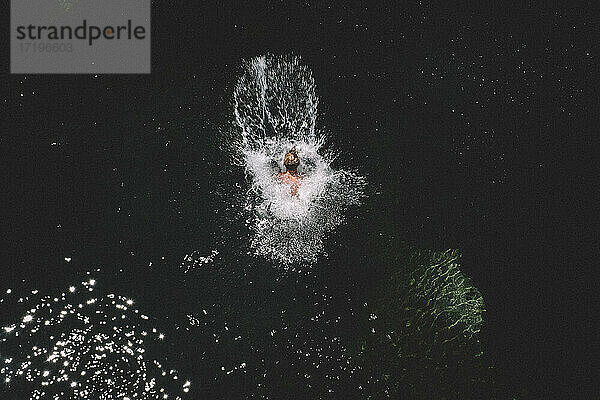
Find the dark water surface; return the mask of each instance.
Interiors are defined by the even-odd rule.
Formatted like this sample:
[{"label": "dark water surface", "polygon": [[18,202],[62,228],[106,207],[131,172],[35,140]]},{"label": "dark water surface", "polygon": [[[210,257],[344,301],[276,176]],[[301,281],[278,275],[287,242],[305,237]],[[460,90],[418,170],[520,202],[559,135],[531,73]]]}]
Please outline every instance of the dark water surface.
[{"label": "dark water surface", "polygon": [[[152,76],[3,76],[2,148],[5,153],[3,203],[2,290],[58,292],[92,273],[101,288],[133,298],[166,335],[166,357],[192,384],[191,398],[385,398],[486,398],[577,398],[591,386],[592,358],[577,345],[592,327],[585,306],[591,293],[585,251],[593,241],[585,226],[593,217],[584,193],[590,173],[575,173],[588,158],[585,148],[593,130],[586,116],[595,84],[591,80],[592,63],[585,60],[587,25],[562,10],[544,10],[541,20],[516,11],[518,25],[510,12],[483,8],[468,12],[415,7],[393,13],[372,10],[363,15],[314,9],[266,7],[269,19],[239,7],[223,8],[214,22],[203,18],[217,11],[197,6],[174,7],[163,5],[154,8],[153,29],[172,25],[179,36],[154,38]],[[330,131],[330,147],[339,152],[338,167],[354,168],[369,181],[364,205],[349,211],[347,223],[329,236],[326,256],[302,274],[286,272],[247,254],[248,231],[235,217],[239,202],[230,186],[244,182],[242,169],[232,166],[222,148],[231,113],[230,97],[240,69],[240,60],[266,52],[296,52],[313,71],[321,101],[319,123]],[[419,359],[398,365],[391,345],[370,331],[385,329],[369,318],[372,311],[392,297],[385,284],[425,250],[461,249],[460,269],[482,293],[485,304],[481,364],[471,363],[470,347],[457,347],[449,359]],[[207,256],[217,249],[215,260],[186,271],[185,255]],[[22,317],[22,305],[3,307],[1,325]],[[496,83],[482,88],[472,82],[483,77]],[[5,386],[3,395],[13,399],[14,387]],[[368,27],[367,33],[353,29],[355,22]],[[523,79],[522,60],[532,72]],[[287,15],[296,22],[283,25]]]}]

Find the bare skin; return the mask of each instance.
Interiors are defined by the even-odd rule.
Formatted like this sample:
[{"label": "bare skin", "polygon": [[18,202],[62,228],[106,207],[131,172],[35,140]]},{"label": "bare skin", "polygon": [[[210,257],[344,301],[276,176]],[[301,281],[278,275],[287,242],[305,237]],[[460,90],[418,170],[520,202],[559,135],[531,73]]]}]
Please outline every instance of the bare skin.
[{"label": "bare skin", "polygon": [[286,173],[279,173],[278,177],[281,182],[290,186],[290,192],[292,196],[297,196],[300,183],[300,176],[297,169],[300,163],[297,150],[293,147],[290,151],[287,152],[284,158],[283,163],[286,168]]},{"label": "bare skin", "polygon": [[282,183],[290,185],[290,192],[292,196],[297,196],[299,187],[301,183],[300,182],[300,176],[297,170],[293,170],[287,169],[285,173],[279,173],[278,178]]}]

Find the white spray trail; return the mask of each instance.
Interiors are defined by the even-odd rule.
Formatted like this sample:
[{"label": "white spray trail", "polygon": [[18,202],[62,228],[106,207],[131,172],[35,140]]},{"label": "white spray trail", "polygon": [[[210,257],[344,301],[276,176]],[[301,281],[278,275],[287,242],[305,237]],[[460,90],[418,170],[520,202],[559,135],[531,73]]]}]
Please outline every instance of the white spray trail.
[{"label": "white spray trail", "polygon": [[[343,213],[348,206],[358,205],[363,194],[365,180],[351,171],[334,170],[331,165],[335,157],[333,152],[324,150],[325,135],[316,131],[318,98],[315,93],[315,84],[310,70],[296,57],[270,57],[262,56],[249,61],[234,90],[234,115],[239,134],[235,141],[233,155],[237,164],[244,165],[252,186],[247,194],[246,209],[252,214],[248,221],[252,230],[251,246],[256,254],[271,259],[288,267],[294,267],[315,262],[322,251],[326,234],[344,221]],[[297,195],[291,195],[290,187],[277,179],[277,174],[284,171],[283,158],[292,147],[296,148],[301,161],[298,170],[301,177]]]}]

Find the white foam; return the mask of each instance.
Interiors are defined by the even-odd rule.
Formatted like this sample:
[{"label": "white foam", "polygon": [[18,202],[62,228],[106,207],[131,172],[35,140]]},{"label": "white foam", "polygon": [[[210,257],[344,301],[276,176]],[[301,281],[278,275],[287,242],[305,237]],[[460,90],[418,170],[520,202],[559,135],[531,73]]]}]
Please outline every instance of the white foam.
[{"label": "white foam", "polygon": [[[251,185],[247,197],[246,209],[251,211],[249,223],[253,232],[251,245],[256,254],[275,260],[287,266],[300,263],[312,263],[323,250],[324,235],[343,222],[343,212],[349,205],[358,205],[363,194],[365,179],[349,171],[332,169],[334,154],[324,150],[325,136],[315,131],[318,99],[315,93],[315,85],[310,70],[301,64],[297,57],[262,57],[254,58],[246,65],[246,69],[236,86],[234,93],[235,120],[240,131],[234,146],[234,160],[245,166]],[[296,195],[292,195],[290,186],[281,182],[277,177],[278,173],[284,172],[283,157],[293,146],[297,149],[301,162],[299,168],[300,184]]]}]

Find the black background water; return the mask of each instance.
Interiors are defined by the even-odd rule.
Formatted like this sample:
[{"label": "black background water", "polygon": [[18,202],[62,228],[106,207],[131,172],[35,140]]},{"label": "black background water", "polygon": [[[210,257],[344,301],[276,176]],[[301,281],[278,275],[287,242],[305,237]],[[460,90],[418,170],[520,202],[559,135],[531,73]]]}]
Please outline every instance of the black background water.
[{"label": "black background water", "polygon": [[[165,330],[198,300],[177,272],[183,256],[195,250],[208,255],[213,248],[223,252],[245,237],[220,235],[226,219],[227,180],[238,179],[241,171],[228,164],[219,129],[231,118],[230,96],[243,59],[269,52],[298,54],[313,71],[321,104],[318,124],[330,130],[331,146],[340,152],[339,165],[358,169],[369,181],[369,199],[347,224],[359,224],[365,235],[395,236],[422,248],[460,248],[464,254],[462,268],[482,292],[487,306],[484,340],[496,363],[501,379],[518,398],[577,397],[593,389],[592,294],[590,251],[597,250],[588,165],[595,132],[591,114],[597,95],[597,44],[592,39],[597,30],[586,7],[509,8],[485,3],[457,8],[415,2],[399,8],[393,2],[369,6],[295,3],[210,6],[182,3],[153,3],[152,74],[148,76],[114,76],[8,75],[8,58],[2,58],[1,105],[3,178],[2,203],[2,287],[8,288],[25,278],[33,288],[61,290],[82,272],[100,266],[103,285],[126,292],[165,322]],[[330,274],[315,273],[321,284],[343,293],[346,289]],[[330,246],[361,247],[342,231],[332,237]],[[330,260],[333,270],[343,271],[344,261]],[[238,261],[243,271],[251,261],[241,257]],[[232,272],[229,289],[238,287]],[[256,303],[277,301],[266,296]]]}]

